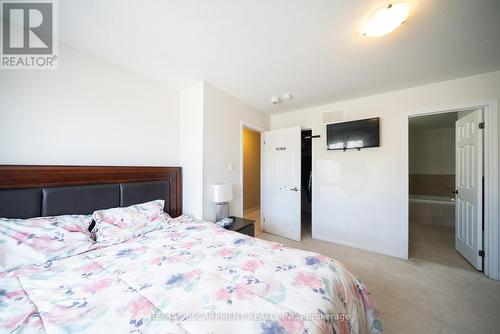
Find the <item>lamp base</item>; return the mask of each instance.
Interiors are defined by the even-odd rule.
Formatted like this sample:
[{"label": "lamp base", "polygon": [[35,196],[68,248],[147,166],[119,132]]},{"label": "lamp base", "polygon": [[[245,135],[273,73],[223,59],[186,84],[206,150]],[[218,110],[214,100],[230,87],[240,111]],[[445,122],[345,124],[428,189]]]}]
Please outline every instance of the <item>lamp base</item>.
[{"label": "lamp base", "polygon": [[221,203],[216,203],[216,222],[224,218],[230,217],[229,216],[229,203],[225,202]]}]

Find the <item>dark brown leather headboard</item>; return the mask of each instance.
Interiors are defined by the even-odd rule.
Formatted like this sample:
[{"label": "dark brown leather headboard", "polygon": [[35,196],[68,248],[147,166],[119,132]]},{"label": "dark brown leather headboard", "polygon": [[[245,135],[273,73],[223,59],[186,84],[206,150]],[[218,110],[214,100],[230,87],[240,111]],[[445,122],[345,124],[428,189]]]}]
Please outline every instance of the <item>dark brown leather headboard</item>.
[{"label": "dark brown leather headboard", "polygon": [[102,166],[46,166],[24,165],[0,165],[0,217],[7,218],[24,218],[68,214],[89,214],[96,210],[121,206],[127,206],[156,199],[165,199],[165,211],[173,217],[179,216],[182,212],[182,182],[181,167],[124,167]]}]

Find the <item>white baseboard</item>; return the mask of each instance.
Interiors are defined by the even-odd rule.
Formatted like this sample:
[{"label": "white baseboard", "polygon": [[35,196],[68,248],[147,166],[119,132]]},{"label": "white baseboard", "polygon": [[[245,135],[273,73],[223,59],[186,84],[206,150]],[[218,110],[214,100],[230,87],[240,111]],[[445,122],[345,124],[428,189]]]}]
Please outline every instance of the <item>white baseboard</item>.
[{"label": "white baseboard", "polygon": [[362,244],[345,241],[343,240],[331,239],[318,236],[312,232],[312,239],[320,240],[345,246],[375,253],[379,254],[398,258],[406,260],[409,258],[404,255],[406,254],[401,254],[376,247],[368,246]]}]

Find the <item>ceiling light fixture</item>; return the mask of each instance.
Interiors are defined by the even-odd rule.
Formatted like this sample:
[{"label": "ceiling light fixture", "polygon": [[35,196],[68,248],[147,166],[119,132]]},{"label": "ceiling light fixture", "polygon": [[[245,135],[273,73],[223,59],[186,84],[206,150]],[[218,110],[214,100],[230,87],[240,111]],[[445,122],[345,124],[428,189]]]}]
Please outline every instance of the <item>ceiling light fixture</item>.
[{"label": "ceiling light fixture", "polygon": [[407,18],[409,14],[409,7],[407,3],[401,2],[396,2],[398,3],[393,3],[381,8],[372,14],[365,25],[363,31],[363,35],[373,37],[377,37],[385,35],[393,31],[403,23],[404,23]]}]

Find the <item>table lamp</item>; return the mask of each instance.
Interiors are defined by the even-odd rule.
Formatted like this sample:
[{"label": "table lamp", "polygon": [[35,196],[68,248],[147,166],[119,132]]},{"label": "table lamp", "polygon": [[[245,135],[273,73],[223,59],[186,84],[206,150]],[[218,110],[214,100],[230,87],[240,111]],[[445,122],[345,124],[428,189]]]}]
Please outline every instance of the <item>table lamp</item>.
[{"label": "table lamp", "polygon": [[222,184],[214,184],[214,193],[213,197],[216,204],[216,222],[224,218],[229,217],[229,202],[233,199],[232,184],[230,183],[226,183]]}]

